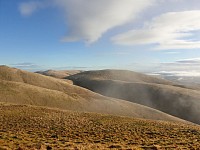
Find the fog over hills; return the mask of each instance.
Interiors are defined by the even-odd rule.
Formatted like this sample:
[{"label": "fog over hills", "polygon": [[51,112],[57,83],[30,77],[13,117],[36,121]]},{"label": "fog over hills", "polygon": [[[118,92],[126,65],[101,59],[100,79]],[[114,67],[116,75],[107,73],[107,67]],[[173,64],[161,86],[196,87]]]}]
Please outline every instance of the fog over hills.
[{"label": "fog over hills", "polygon": [[164,112],[198,124],[200,123],[200,95],[199,91],[190,89],[183,86],[183,88],[175,83],[161,79],[129,71],[117,70],[102,70],[100,71],[93,71],[85,72],[74,75],[67,77],[67,79],[71,79],[75,84],[86,88],[98,93],[102,94],[106,96],[113,97],[144,105],[160,110]]},{"label": "fog over hills", "polygon": [[58,79],[24,71],[18,69],[1,66],[0,69],[0,101],[3,102],[19,104],[26,104],[31,105],[51,107],[70,110],[80,111],[93,112],[125,116],[129,116],[139,118],[153,119],[157,120],[180,121],[184,121],[177,118],[154,109],[148,107],[133,103],[117,99],[111,98],[106,97],[77,86],[69,84],[65,81]]},{"label": "fog over hills", "polygon": [[174,74],[173,72],[169,73],[171,72],[156,72],[158,73],[153,73],[152,75],[157,77],[171,81],[180,85],[187,86],[185,87],[191,88],[196,90],[200,90],[200,76],[185,75],[183,74]]}]

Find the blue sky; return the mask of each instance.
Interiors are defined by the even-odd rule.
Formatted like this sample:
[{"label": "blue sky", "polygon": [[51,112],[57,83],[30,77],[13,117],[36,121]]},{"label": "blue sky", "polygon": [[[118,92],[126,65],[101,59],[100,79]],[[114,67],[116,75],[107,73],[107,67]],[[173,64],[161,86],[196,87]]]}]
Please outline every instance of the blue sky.
[{"label": "blue sky", "polygon": [[[19,68],[31,71],[50,69],[104,69],[108,68],[123,69],[127,69],[139,71],[177,71],[200,72],[200,5],[199,0],[126,0],[92,0],[0,0],[0,64]],[[190,63],[185,63],[185,60],[190,60]]]}]

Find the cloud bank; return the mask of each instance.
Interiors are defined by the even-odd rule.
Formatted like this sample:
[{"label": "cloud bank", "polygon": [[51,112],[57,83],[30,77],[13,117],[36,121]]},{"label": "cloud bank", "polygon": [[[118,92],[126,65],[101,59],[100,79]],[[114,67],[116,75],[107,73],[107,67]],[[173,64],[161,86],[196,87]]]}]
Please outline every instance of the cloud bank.
[{"label": "cloud bank", "polygon": [[178,60],[174,62],[161,63],[157,65],[157,66],[151,73],[159,75],[172,76],[190,77],[200,77],[200,58],[188,58],[190,59],[186,59]]},{"label": "cloud bank", "polygon": [[123,45],[136,45],[151,44],[155,44],[157,45],[156,49],[187,49],[200,48],[200,41],[194,36],[196,36],[195,32],[200,31],[200,10],[194,10],[194,11],[172,12],[166,13],[159,16],[155,18],[150,22],[146,23],[142,29],[134,30],[129,31],[118,35],[112,38],[112,42]]}]

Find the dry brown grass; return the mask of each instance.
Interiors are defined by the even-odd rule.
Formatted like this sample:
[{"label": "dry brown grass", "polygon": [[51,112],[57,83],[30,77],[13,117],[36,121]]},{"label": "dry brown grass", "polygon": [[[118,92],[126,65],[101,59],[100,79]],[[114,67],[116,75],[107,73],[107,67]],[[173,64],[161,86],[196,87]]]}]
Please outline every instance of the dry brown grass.
[{"label": "dry brown grass", "polygon": [[176,86],[178,85],[173,86],[173,84],[167,83],[165,81],[144,75],[139,74],[134,72],[126,71],[120,71],[114,70],[115,71],[106,70],[101,71],[93,71],[85,72],[68,77],[68,79],[73,80],[74,84],[78,85],[96,92],[106,96],[122,99],[132,102],[141,104],[164,112],[180,118],[200,124],[200,95],[199,91],[180,87]]},{"label": "dry brown grass", "polygon": [[[87,90],[82,90],[82,89],[72,85],[63,80],[38,74],[20,70],[15,68],[11,68],[6,66],[0,66],[0,79],[3,80],[16,82],[25,83],[27,84],[36,86],[53,90],[62,91],[60,92],[65,92],[68,94],[75,92],[80,92],[78,93],[85,95],[83,96],[87,96],[92,93],[87,93]],[[92,96],[91,94],[90,96]]]},{"label": "dry brown grass", "polygon": [[176,149],[198,149],[200,146],[200,130],[199,126],[196,126],[178,123],[174,123],[159,121],[144,120],[131,118],[97,114],[93,113],[85,113],[69,111],[62,111],[38,107],[33,107],[22,105],[0,104],[0,150],[8,149],[6,150],[12,149],[24,150],[35,149],[83,149],[87,150],[92,149],[149,149],[157,150],[169,149],[167,150]]}]

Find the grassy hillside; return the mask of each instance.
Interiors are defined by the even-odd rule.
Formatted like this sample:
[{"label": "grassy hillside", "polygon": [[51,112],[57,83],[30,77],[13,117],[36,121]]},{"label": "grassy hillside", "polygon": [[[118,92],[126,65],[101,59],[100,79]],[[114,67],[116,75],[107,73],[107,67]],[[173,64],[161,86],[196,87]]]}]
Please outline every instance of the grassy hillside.
[{"label": "grassy hillside", "polygon": [[177,123],[172,123],[160,121],[156,121],[136,119],[131,118],[106,115],[91,113],[85,113],[69,111],[63,111],[43,108],[41,107],[33,107],[22,105],[18,105],[0,104],[0,149],[18,149],[22,150],[35,149],[81,149],[85,150],[94,149],[136,149],[140,150],[145,149],[196,149],[200,147],[200,130],[199,126]]},{"label": "grassy hillside", "polygon": [[70,91],[75,86],[69,86],[71,85],[67,84],[69,82],[66,82],[63,80],[58,79],[50,77],[49,77],[35,73],[33,73],[25,71],[20,70],[15,68],[11,68],[6,66],[0,66],[0,79],[10,81],[25,83],[32,85],[33,85],[49,89],[57,90],[62,91]]},{"label": "grassy hillside", "polygon": [[0,73],[0,102],[6,102],[20,104],[26,104],[40,106],[53,107],[63,109],[82,111],[104,113],[125,116],[129,116],[133,117],[159,120],[178,121],[184,121],[177,118],[147,107],[129,102],[106,97],[92,92],[83,88],[72,85],[65,82],[59,79],[51,78],[53,77],[48,77],[41,75],[27,72],[16,69],[5,67],[0,67],[1,72]]},{"label": "grassy hillside", "polygon": [[72,75],[82,72],[78,70],[47,70],[45,71],[39,71],[35,72],[35,73],[47,76],[53,77],[59,79],[61,79],[66,82],[70,84],[74,84],[73,83],[71,80],[65,79],[67,77],[71,75]]},{"label": "grassy hillside", "polygon": [[[85,72],[68,77],[68,79],[73,80],[74,84],[84,87],[98,93],[102,94],[106,96],[113,97],[126,100],[144,105],[160,110],[164,112],[178,117],[187,120],[200,124],[200,95],[199,91],[178,87],[171,84],[165,83],[165,80],[158,79],[144,75],[139,76],[132,71],[132,77],[130,74],[126,75],[127,71],[114,71],[102,70],[104,71]],[[114,72],[117,74],[113,75],[113,73]]]}]

